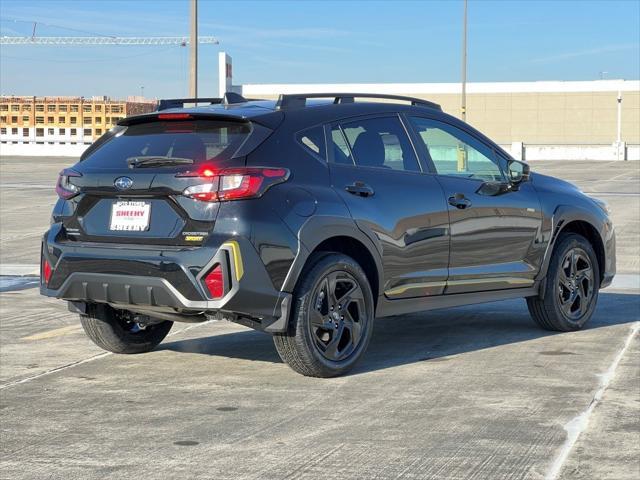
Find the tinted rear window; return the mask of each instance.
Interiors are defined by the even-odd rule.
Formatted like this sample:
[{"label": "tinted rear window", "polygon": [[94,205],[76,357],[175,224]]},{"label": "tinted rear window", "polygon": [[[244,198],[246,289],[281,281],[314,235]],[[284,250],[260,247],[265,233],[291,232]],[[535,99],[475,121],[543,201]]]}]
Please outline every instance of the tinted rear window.
[{"label": "tinted rear window", "polygon": [[[358,166],[410,171],[420,171],[414,151],[402,124],[398,117],[387,117],[373,118],[342,124],[342,128],[350,147],[350,152],[355,158],[355,162]],[[340,156],[336,156],[337,163],[351,163],[343,161]],[[339,151],[348,154],[338,143]]]},{"label": "tinted rear window", "polygon": [[175,157],[191,159],[195,164],[231,158],[252,132],[250,124],[208,120],[195,120],[193,121],[160,121],[128,126],[108,139],[82,160],[87,167],[104,168],[128,168],[127,159],[134,157]]}]

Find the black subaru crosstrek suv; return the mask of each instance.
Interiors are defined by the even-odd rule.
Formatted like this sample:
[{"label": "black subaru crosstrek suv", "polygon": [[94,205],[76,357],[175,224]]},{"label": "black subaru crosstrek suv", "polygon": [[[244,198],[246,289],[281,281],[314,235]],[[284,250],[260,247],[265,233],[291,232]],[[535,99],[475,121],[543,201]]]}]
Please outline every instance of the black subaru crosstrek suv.
[{"label": "black subaru crosstrek suv", "polygon": [[271,334],[280,357],[296,371],[308,376],[329,377],[347,372],[360,359],[371,338],[374,319],[423,310],[524,297],[533,318],[542,328],[567,332],[581,328],[593,314],[600,289],[610,284],[615,272],[615,235],[606,205],[563,181],[536,173],[470,126],[443,112],[437,104],[414,98],[366,94],[281,95],[278,101],[247,100],[231,92],[221,99],[198,99],[208,105],[184,108],[189,99],[161,101],[157,112],[127,118],[93,144],[73,167],[61,172],[56,186],[59,198],[42,245],[41,294],[68,300],[70,310],[78,313],[86,334],[99,346],[114,353],[147,353],[159,344],[175,322],[203,322],[213,318],[225,318]]}]

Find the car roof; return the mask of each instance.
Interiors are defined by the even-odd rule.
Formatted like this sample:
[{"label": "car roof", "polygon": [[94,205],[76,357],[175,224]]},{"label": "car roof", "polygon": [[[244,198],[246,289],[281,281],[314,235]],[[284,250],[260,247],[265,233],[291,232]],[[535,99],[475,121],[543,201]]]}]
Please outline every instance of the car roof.
[{"label": "car roof", "polygon": [[248,100],[239,96],[233,97],[233,102],[227,102],[227,97],[220,99],[198,99],[198,102],[212,102],[208,105],[182,106],[187,103],[194,103],[193,99],[162,100],[158,111],[125,118],[118,124],[129,125],[172,114],[190,114],[196,117],[215,117],[238,121],[252,121],[274,129],[283,121],[285,113],[299,120],[307,120],[311,122],[330,121],[350,116],[405,111],[415,111],[425,109],[435,112],[441,112],[439,105],[409,97],[402,97],[371,94],[374,98],[392,99],[410,101],[412,105],[394,102],[366,101],[354,101],[353,97],[366,98],[368,94],[325,94],[302,94],[298,95],[281,95],[278,100]]},{"label": "car roof", "polygon": [[[210,101],[209,105],[186,107],[173,107],[173,105],[185,103],[194,103],[194,99],[184,99],[163,101],[172,107],[150,113],[128,117],[117,123],[121,125],[129,125],[157,118],[163,114],[190,114],[197,118],[216,118],[225,120],[254,122],[275,131],[287,116],[289,125],[287,130],[298,131],[314,126],[336,122],[359,116],[398,113],[417,115],[426,114],[434,116],[460,128],[469,130],[509,158],[508,153],[488,137],[461,120],[442,111],[440,106],[425,100],[389,95],[363,94],[309,94],[291,95],[293,101],[291,106],[283,108],[282,99],[287,96],[283,95],[277,100],[260,100],[246,99],[236,94],[227,93],[224,98],[208,99],[198,99],[198,102]],[[353,101],[353,98],[366,98],[370,96],[377,98],[408,101],[412,104],[383,101]],[[343,98],[347,99],[346,103],[338,100]],[[304,98],[304,103],[300,102],[300,98]]]},{"label": "car roof", "polygon": [[[274,100],[248,100],[242,103],[228,104],[223,103],[191,107],[177,108],[170,108],[162,111],[162,113],[169,113],[218,114],[241,117],[247,119],[273,112],[280,111],[278,101]],[[344,110],[344,107],[349,106],[364,107],[368,105],[380,106],[382,111],[397,110],[397,106],[408,106],[396,103],[387,103],[368,101],[360,101],[352,103],[336,103],[330,100],[316,99],[309,99],[303,107],[287,109],[287,111],[300,110],[316,107],[328,107],[335,111]]]}]

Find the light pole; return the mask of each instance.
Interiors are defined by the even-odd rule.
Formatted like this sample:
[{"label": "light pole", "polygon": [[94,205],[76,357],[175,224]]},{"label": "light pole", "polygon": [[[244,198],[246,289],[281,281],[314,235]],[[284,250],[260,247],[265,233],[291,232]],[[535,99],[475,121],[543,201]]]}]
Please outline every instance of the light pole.
[{"label": "light pole", "polygon": [[[461,81],[462,85],[461,108],[461,117],[462,121],[466,121],[466,98],[467,54],[467,0],[464,0],[463,21],[462,55],[462,77]],[[467,151],[466,146],[461,143],[458,145],[457,158],[457,169],[459,172],[463,172],[467,170]]]},{"label": "light pole", "polygon": [[616,148],[616,160],[626,160],[625,155],[625,148],[623,144],[621,139],[622,121],[622,92],[618,90],[617,101],[617,125]]},{"label": "light pole", "polygon": [[467,0],[464,0],[463,21],[463,28],[462,51],[462,87],[461,110],[461,119],[466,122],[466,88],[467,66]]},{"label": "light pole", "polygon": [[197,59],[198,37],[197,12],[197,0],[191,0],[190,7],[190,82],[190,88],[189,90],[191,98],[197,98]]}]

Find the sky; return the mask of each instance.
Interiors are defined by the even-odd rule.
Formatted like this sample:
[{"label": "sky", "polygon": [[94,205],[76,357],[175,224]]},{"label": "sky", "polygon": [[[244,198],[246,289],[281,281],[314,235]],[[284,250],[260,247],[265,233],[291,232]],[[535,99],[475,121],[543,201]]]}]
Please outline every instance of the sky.
[{"label": "sky", "polygon": [[[217,96],[217,52],[225,51],[233,57],[234,83],[305,83],[460,82],[463,0],[429,1],[245,1],[199,0],[199,34],[216,36],[221,44],[199,46],[199,96]],[[532,0],[468,0],[468,81],[591,80],[601,78],[640,79],[640,0]],[[0,92],[4,95],[106,95],[117,98],[135,95],[164,98],[188,95],[188,48],[177,46],[1,46],[0,51]],[[37,36],[189,36],[189,0],[0,0],[0,36],[30,36],[35,22]]]}]

